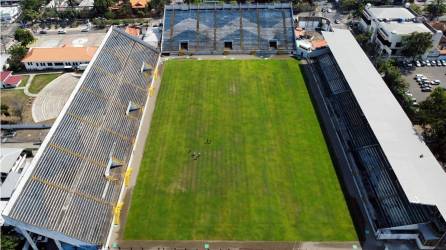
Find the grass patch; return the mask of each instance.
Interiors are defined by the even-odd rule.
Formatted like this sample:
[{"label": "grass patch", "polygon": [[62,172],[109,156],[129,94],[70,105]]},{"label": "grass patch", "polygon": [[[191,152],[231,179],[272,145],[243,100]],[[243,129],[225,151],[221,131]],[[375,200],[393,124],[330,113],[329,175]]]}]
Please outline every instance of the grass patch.
[{"label": "grass patch", "polygon": [[20,83],[19,87],[25,87],[29,78],[29,75],[21,75],[22,79],[21,83]]},{"label": "grass patch", "polygon": [[40,92],[43,88],[53,80],[57,78],[57,77],[61,75],[60,73],[56,73],[52,74],[40,74],[35,76],[32,81],[28,89],[30,93],[36,94]]},{"label": "grass patch", "polygon": [[[356,235],[328,150],[297,61],[293,60],[253,60],[249,61],[169,61],[166,65],[148,140],[145,150],[125,227],[124,240],[259,240],[282,241],[348,241],[357,240]],[[195,161],[191,155],[200,152],[200,156]]]}]

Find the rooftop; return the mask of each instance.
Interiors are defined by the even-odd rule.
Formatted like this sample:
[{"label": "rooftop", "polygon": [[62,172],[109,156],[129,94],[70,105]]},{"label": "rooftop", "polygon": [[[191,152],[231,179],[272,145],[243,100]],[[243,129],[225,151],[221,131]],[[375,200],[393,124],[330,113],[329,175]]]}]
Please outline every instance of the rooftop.
[{"label": "rooftop", "polygon": [[145,8],[150,1],[148,0],[130,0],[131,7],[135,9],[141,8]]},{"label": "rooftop", "polygon": [[415,18],[415,16],[411,11],[406,8],[402,7],[371,7],[366,9],[366,11],[373,15],[375,18],[382,19],[386,19],[384,18],[391,19],[395,19],[399,18],[406,19],[410,19]]},{"label": "rooftop", "polygon": [[384,21],[379,24],[386,30],[401,35],[406,35],[410,34],[414,32],[418,32],[422,33],[425,32],[432,33],[432,32],[424,23],[410,22],[396,22],[398,21],[384,22]]},{"label": "rooftop", "polygon": [[411,122],[381,77],[358,44],[352,34],[347,30],[334,29],[334,32],[322,32],[332,52],[367,120],[408,199],[413,203],[437,206],[442,216],[446,219],[446,197],[442,190],[446,190],[446,174],[427,146],[414,129]]},{"label": "rooftop", "polygon": [[57,48],[31,48],[28,53],[21,62],[27,63],[25,62],[54,62],[77,61],[90,61],[95,53],[98,47],[59,47]]},{"label": "rooftop", "polygon": [[11,148],[1,147],[0,150],[0,172],[3,173],[9,173],[12,168],[20,155],[22,154],[23,149],[19,148]]}]

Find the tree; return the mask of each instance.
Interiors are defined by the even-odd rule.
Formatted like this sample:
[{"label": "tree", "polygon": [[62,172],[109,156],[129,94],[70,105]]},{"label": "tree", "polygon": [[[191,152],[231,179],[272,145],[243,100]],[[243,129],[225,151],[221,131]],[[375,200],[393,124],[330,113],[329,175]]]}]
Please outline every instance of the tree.
[{"label": "tree", "polygon": [[357,41],[361,46],[362,47],[364,47],[368,42],[371,36],[371,32],[367,32],[365,33],[361,33],[355,36],[355,37]]},{"label": "tree", "polygon": [[26,46],[33,42],[34,40],[34,38],[32,34],[29,30],[25,29],[22,29],[20,28],[16,30],[14,36],[15,40],[19,41],[20,42],[22,46]]},{"label": "tree", "polygon": [[1,113],[0,113],[1,115],[10,116],[9,110],[9,106],[5,104],[2,103],[0,106],[1,106]]},{"label": "tree", "polygon": [[97,14],[101,15],[101,16],[105,14],[110,6],[111,6],[112,2],[111,0],[94,0],[94,8]]},{"label": "tree", "polygon": [[446,11],[446,6],[443,1],[444,0],[435,0],[428,5],[426,9],[427,13],[429,13],[431,17],[438,17],[443,15]]},{"label": "tree", "polygon": [[446,161],[446,90],[438,86],[431,94],[427,99],[420,104],[420,108],[419,113],[420,121],[424,129],[424,136],[428,145],[436,156],[438,160],[445,163]]},{"label": "tree", "polygon": [[357,1],[355,0],[341,0],[340,5],[340,6],[342,10],[347,11],[353,10],[357,8]]},{"label": "tree", "polygon": [[40,14],[39,12],[40,8],[44,2],[41,0],[24,0],[19,3],[21,3],[22,11],[22,17],[23,21],[32,21],[38,18]]},{"label": "tree", "polygon": [[397,66],[395,61],[391,60],[382,60],[378,62],[378,71],[383,75],[383,79],[395,97],[406,112],[410,116],[408,117],[413,117],[414,111],[412,107],[412,103],[408,96],[404,93],[407,91],[408,85],[401,75],[399,68]]},{"label": "tree", "polygon": [[404,37],[403,36],[402,43],[403,47],[402,52],[403,55],[408,57],[412,57],[413,59],[422,55],[430,48],[432,47],[432,35],[431,33],[423,32],[422,33],[418,32],[414,32],[409,35]]},{"label": "tree", "polygon": [[417,4],[412,3],[410,6],[410,9],[416,13],[416,14],[421,15],[422,15],[423,10],[421,6]]},{"label": "tree", "polygon": [[25,56],[27,53],[27,49],[26,47],[21,45],[22,44],[15,44],[8,49],[8,54],[9,52],[10,56],[7,61],[8,65],[9,63],[9,68],[13,71],[20,71],[23,67],[21,61]]}]

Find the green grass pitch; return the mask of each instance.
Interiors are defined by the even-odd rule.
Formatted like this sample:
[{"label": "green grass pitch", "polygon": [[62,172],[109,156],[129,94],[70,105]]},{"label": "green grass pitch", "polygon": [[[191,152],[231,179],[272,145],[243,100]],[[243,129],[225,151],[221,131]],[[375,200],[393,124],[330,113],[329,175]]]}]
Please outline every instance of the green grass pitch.
[{"label": "green grass pitch", "polygon": [[357,240],[356,235],[328,150],[297,61],[285,60],[207,61],[167,61],[146,147],[125,227],[124,240],[229,240],[310,241],[344,241]]}]

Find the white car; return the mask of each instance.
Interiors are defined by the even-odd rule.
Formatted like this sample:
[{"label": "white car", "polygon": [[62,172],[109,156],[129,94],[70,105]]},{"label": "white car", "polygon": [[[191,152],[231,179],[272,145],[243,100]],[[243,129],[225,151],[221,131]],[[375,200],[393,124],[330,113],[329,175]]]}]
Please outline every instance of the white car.
[{"label": "white car", "polygon": [[62,29],[58,31],[58,34],[66,34],[66,31],[63,29]]},{"label": "white car", "polygon": [[421,67],[421,65],[420,61],[416,61],[416,67]]},{"label": "white car", "polygon": [[440,85],[441,81],[439,80],[435,80],[431,82],[431,85]]}]

